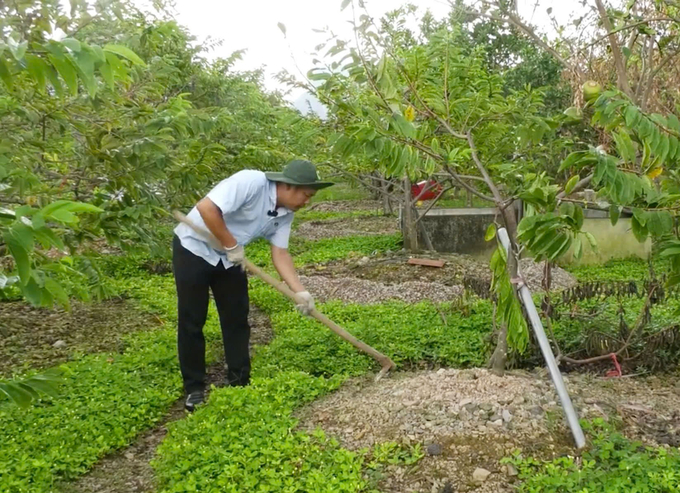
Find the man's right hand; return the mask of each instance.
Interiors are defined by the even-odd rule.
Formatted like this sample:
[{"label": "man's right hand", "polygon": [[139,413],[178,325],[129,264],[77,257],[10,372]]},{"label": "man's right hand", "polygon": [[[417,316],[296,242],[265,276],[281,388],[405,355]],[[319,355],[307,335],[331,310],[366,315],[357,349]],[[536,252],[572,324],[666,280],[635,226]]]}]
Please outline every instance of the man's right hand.
[{"label": "man's right hand", "polygon": [[245,254],[244,249],[241,245],[237,244],[230,248],[225,247],[225,251],[228,259],[232,264],[239,266],[243,269],[244,259],[245,261]]}]

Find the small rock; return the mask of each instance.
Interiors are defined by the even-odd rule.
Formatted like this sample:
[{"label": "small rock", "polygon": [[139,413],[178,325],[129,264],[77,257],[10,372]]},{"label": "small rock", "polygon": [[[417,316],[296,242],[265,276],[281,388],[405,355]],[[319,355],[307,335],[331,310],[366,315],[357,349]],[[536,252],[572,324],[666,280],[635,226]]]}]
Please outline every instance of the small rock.
[{"label": "small rock", "polygon": [[475,403],[471,402],[466,404],[462,407],[465,409],[470,413],[474,413],[478,408],[478,405]]},{"label": "small rock", "polygon": [[491,404],[487,403],[482,403],[479,407],[483,410],[488,412],[493,410],[493,406]]},{"label": "small rock", "polygon": [[464,398],[466,399],[461,400],[459,404],[460,407],[464,407],[467,404],[472,403],[472,399],[468,398]]},{"label": "small rock", "polygon": [[366,256],[364,256],[358,261],[358,265],[362,265],[362,266],[367,264],[370,262],[370,258]]},{"label": "small rock", "polygon": [[513,404],[518,405],[520,405],[524,403],[525,402],[525,398],[522,396],[518,396],[513,400]]},{"label": "small rock", "polygon": [[540,406],[533,406],[533,407],[529,409],[530,413],[535,416],[539,416],[543,414],[544,412],[543,408]]},{"label": "small rock", "polygon": [[483,468],[476,468],[473,473],[473,480],[477,483],[483,483],[488,478],[491,473],[491,472]]},{"label": "small rock", "polygon": [[518,474],[518,472],[515,466],[511,464],[507,464],[507,474],[510,476],[517,476]]},{"label": "small rock", "polygon": [[58,340],[51,346],[58,349],[63,348],[65,348],[67,345],[68,344],[64,341],[62,340]]},{"label": "small rock", "polygon": [[427,446],[426,450],[427,450],[428,455],[436,456],[442,454],[442,446],[439,444],[435,443]]},{"label": "small rock", "polygon": [[502,416],[501,415],[496,413],[497,414],[493,414],[489,419],[491,422],[496,421],[502,418]]},{"label": "small rock", "polygon": [[134,454],[131,452],[127,452],[123,455],[129,460],[133,460],[134,458]]},{"label": "small rock", "polygon": [[497,427],[501,427],[503,425],[503,421],[502,419],[498,419],[498,420],[493,421],[492,420],[491,425]]},{"label": "small rock", "polygon": [[507,409],[506,409],[502,411],[502,417],[503,419],[506,423],[511,421],[513,416],[512,415]]}]

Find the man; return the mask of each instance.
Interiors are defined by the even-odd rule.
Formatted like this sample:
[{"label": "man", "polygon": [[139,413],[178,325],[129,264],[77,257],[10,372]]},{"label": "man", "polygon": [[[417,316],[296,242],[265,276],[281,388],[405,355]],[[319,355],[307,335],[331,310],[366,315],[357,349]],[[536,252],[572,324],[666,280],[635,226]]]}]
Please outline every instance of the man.
[{"label": "man", "polygon": [[247,386],[250,379],[250,363],[249,348],[250,328],[248,322],[249,303],[247,277],[243,266],[245,245],[258,238],[266,238],[270,243],[273,264],[283,280],[298,296],[297,310],[306,315],[314,308],[314,300],[300,283],[292,258],[287,249],[294,212],[305,206],[318,190],[334,184],[321,181],[314,165],[308,161],[297,160],[289,162],[282,172],[240,171],[217,184],[187,215],[198,227],[209,230],[225,249],[217,251],[189,226],[182,223],[175,228],[173,242],[173,270],[176,282],[178,306],[178,353],[181,372],[187,397],[184,407],[190,412],[204,400],[205,382],[205,344],[203,329],[207,316],[210,288],[216,303],[222,332],[227,372],[226,385]]}]

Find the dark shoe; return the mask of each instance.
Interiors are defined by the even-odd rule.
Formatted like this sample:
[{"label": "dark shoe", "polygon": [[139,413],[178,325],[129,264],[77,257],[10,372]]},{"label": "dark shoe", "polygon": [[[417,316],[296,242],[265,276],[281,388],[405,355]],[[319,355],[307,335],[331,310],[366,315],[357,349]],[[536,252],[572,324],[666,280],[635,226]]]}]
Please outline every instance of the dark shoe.
[{"label": "dark shoe", "polygon": [[185,409],[190,412],[194,411],[196,406],[202,404],[205,399],[204,391],[200,390],[189,393],[185,402]]}]

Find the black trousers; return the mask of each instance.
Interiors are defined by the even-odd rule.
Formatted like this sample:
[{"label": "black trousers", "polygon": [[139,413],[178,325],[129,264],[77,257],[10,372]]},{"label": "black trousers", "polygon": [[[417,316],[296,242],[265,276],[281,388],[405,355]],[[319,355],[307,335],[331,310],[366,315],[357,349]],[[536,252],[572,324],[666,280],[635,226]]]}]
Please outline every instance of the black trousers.
[{"label": "black trousers", "polygon": [[173,235],[173,271],[176,285],[178,308],[178,352],[180,367],[185,389],[188,393],[205,388],[205,341],[203,330],[206,321],[209,303],[209,289],[212,290],[219,316],[223,339],[225,359],[227,367],[227,383],[233,385],[248,385],[250,376],[250,362],[249,349],[250,327],[248,323],[249,303],[247,277],[245,272],[238,267],[225,268],[221,262],[214,266],[183,247],[178,237]]}]

